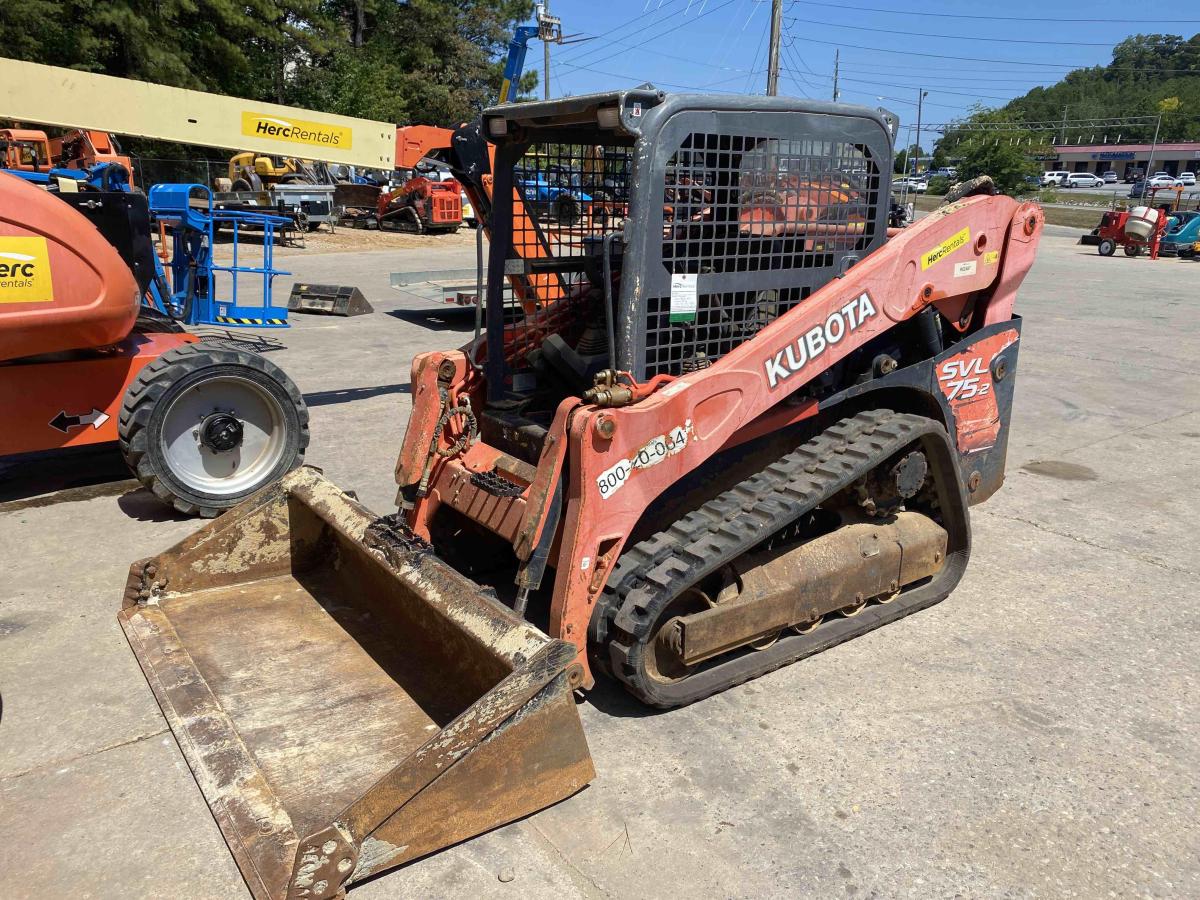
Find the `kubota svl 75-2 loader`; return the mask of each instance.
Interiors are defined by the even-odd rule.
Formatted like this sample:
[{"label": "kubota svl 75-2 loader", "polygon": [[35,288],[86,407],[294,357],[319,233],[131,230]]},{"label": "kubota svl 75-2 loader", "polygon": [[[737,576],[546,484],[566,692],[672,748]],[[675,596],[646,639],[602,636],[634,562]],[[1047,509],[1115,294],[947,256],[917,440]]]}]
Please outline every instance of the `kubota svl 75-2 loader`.
[{"label": "kubota svl 75-2 loader", "polygon": [[[1021,326],[1013,311],[1015,293],[1031,264],[1044,222],[1039,207],[994,194],[988,182],[889,238],[887,219],[894,121],[873,109],[780,98],[672,95],[648,88],[488,109],[479,128],[460,132],[464,185],[485,177],[469,135],[485,134],[494,146],[485,322],[467,347],[418,355],[412,370],[413,411],[396,469],[400,512],[378,519],[312,470],[300,469],[169,551],[133,565],[121,621],[253,893],[262,898],[330,897],[355,881],[526,814],[576,791],[593,774],[571,695],[607,672],[645,702],[664,708],[689,703],[917,612],[947,597],[964,572],[970,548],[969,509],[1001,486]],[[530,156],[575,172],[596,155],[629,159],[621,203],[567,225],[528,215],[519,186]]]}]

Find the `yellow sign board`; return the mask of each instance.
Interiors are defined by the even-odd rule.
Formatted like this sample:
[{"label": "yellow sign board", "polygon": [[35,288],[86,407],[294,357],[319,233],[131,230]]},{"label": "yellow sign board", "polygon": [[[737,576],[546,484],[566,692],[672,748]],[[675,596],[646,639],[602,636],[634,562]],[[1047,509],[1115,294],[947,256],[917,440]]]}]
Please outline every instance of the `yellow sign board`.
[{"label": "yellow sign board", "polygon": [[54,298],[48,251],[47,240],[42,237],[0,237],[0,304],[11,303],[39,303],[52,302]]},{"label": "yellow sign board", "polygon": [[926,270],[956,250],[964,246],[970,242],[970,232],[969,228],[964,228],[923,255],[921,261],[922,270]]},{"label": "yellow sign board", "polygon": [[287,116],[243,111],[241,115],[241,129],[243,135],[263,139],[269,139],[321,148],[351,149],[353,142],[353,133],[350,128],[324,123],[311,122]]}]

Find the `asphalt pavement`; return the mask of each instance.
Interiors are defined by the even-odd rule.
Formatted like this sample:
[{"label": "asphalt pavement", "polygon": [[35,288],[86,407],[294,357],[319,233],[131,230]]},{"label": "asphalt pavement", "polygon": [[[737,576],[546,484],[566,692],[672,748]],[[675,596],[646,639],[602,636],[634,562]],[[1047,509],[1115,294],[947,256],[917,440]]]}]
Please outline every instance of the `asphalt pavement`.
[{"label": "asphalt pavement", "polygon": [[[1200,610],[1195,601],[1196,458],[1200,452],[1200,263],[1100,256],[1051,228],[1016,305],[1025,318],[1006,486],[973,514],[974,548],[966,579],[949,599],[928,611],[680,711],[651,713],[605,681],[579,705],[599,776],[591,786],[557,806],[352,889],[349,900],[393,897],[556,898],[795,897],[1200,897]],[[243,882],[115,619],[129,562],[168,547],[198,527],[161,507],[95,457],[11,470],[0,514],[0,694],[0,897],[248,898]],[[434,267],[425,251],[293,255],[286,262],[300,280],[360,284],[377,312],[356,319],[297,318],[273,357],[299,384],[313,413],[308,460],[379,513],[392,511],[394,461],[409,412],[409,361],[419,350],[461,345],[473,328],[469,311],[424,311],[387,288],[388,271]],[[463,243],[435,257],[449,268],[471,265],[473,247]]]}]

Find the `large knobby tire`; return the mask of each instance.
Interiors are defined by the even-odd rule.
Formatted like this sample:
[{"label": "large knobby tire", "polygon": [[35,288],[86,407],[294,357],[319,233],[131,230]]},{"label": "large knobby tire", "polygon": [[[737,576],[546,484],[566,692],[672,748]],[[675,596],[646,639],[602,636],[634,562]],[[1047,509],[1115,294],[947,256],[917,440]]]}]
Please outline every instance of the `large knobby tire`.
[{"label": "large knobby tire", "polygon": [[1134,244],[1127,244],[1124,248],[1124,252],[1127,257],[1138,257],[1141,253],[1141,249],[1140,245]]},{"label": "large knobby tire", "polygon": [[1115,241],[1109,238],[1103,238],[1098,245],[1098,255],[1110,257],[1115,253],[1116,245]]},{"label": "large knobby tire", "polygon": [[558,224],[570,227],[578,223],[581,217],[580,205],[576,199],[568,195],[561,195],[553,203],[554,219]]},{"label": "large knobby tire", "polygon": [[119,420],[119,441],[126,463],[145,487],[163,502],[186,514],[213,517],[301,464],[309,439],[309,416],[304,400],[295,385],[281,369],[257,354],[206,345],[202,342],[175,347],[142,369],[125,394]]}]

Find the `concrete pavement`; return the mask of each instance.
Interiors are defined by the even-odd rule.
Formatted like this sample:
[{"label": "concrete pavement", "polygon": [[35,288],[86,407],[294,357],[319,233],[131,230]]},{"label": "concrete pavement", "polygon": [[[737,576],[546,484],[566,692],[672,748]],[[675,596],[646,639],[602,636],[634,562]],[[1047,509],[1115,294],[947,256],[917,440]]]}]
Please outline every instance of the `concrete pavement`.
[{"label": "concrete pavement", "polygon": [[[653,714],[605,682],[579,706],[599,775],[590,787],[556,807],[355,888],[350,900],[392,897],[1064,897],[1200,895],[1200,725],[1193,505],[1200,502],[1195,460],[1200,449],[1200,263],[1099,256],[1053,230],[1018,300],[1025,319],[1007,486],[973,515],[975,549],[967,577],[947,602],[860,639],[683,710]],[[4,703],[0,729],[0,897],[246,897],[240,876],[114,618],[129,562],[174,543],[195,528],[127,485],[82,487],[31,499],[39,481],[61,481],[61,464],[21,468],[0,506],[0,689]],[[392,469],[409,410],[408,365],[414,351],[460,344],[472,328],[469,312],[416,313],[386,288],[389,270],[470,265],[474,247],[469,242],[438,257],[397,252],[294,255],[285,261],[300,279],[360,284],[377,313],[350,320],[298,317],[272,358],[294,377],[312,407],[311,462],[380,513],[393,507]]]}]

